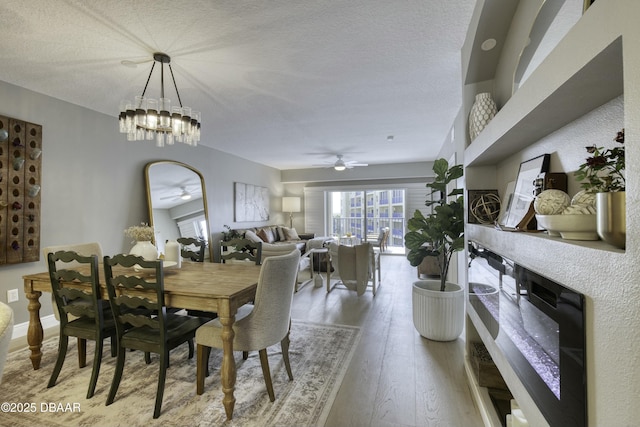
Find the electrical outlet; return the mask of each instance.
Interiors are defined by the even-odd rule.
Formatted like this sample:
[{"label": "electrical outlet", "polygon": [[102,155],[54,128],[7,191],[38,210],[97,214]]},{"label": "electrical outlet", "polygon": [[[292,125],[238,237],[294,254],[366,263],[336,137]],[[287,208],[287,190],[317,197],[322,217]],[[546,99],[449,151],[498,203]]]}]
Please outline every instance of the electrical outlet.
[{"label": "electrical outlet", "polygon": [[7,302],[9,303],[16,302],[19,300],[19,296],[18,289],[12,289],[7,291]]}]

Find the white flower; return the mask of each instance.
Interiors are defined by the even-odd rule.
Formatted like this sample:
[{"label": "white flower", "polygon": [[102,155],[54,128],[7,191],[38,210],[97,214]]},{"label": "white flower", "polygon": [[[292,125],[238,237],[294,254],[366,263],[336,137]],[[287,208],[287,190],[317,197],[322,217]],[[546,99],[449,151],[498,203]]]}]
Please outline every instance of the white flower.
[{"label": "white flower", "polygon": [[132,226],[124,230],[125,235],[129,236],[137,241],[150,241],[154,240],[154,228],[145,223],[141,223],[141,225],[137,226]]}]

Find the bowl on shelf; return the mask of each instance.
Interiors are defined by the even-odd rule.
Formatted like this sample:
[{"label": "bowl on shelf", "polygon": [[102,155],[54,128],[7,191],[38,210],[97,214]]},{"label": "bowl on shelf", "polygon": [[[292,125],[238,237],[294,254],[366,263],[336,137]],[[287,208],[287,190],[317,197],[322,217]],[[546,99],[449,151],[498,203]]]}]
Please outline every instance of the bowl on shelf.
[{"label": "bowl on shelf", "polygon": [[537,221],[540,227],[546,229],[550,236],[558,236],[568,240],[598,240],[596,214],[560,214],[558,215],[536,215]]}]

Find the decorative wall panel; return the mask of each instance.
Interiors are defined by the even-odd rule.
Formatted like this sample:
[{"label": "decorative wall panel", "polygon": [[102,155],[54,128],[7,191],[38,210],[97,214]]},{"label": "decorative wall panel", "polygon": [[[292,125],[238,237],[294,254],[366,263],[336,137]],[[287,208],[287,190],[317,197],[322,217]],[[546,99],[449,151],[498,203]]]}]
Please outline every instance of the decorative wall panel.
[{"label": "decorative wall panel", "polygon": [[[41,173],[42,161],[42,126],[3,116],[0,116],[0,264],[12,264],[38,261],[40,252]],[[1,138],[4,134],[3,130],[7,132],[7,138]]]}]

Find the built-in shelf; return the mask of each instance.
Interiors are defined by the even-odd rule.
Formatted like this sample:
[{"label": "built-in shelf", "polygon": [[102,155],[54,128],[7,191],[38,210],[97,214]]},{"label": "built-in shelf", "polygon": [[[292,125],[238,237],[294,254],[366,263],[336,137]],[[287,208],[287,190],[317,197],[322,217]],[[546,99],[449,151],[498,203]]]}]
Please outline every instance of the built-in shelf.
[{"label": "built-in shelf", "polygon": [[[585,64],[582,56],[571,55],[571,51],[577,49],[574,44],[561,42],[553,53],[556,56],[574,58],[574,62],[563,63],[562,69],[557,70],[553,62],[546,61],[542,63],[520,89],[511,98],[466,150],[464,158],[466,166],[483,166],[495,164],[527,147],[549,134],[613,99],[623,94],[622,38],[618,37],[604,48],[591,52],[592,58]],[[589,46],[589,41],[585,40],[579,49],[598,49],[598,45]],[[544,76],[561,74],[556,80],[540,82]]]},{"label": "built-in shelf", "polygon": [[472,224],[467,224],[468,235],[473,236],[468,238],[473,239],[480,239],[485,244],[490,247],[494,247],[500,240],[509,239],[527,239],[531,238],[544,240],[544,241],[575,246],[587,250],[589,249],[624,254],[626,250],[617,248],[601,240],[576,240],[564,239],[560,237],[550,236],[544,231],[526,231],[507,231],[499,230],[495,227],[490,225]]}]

